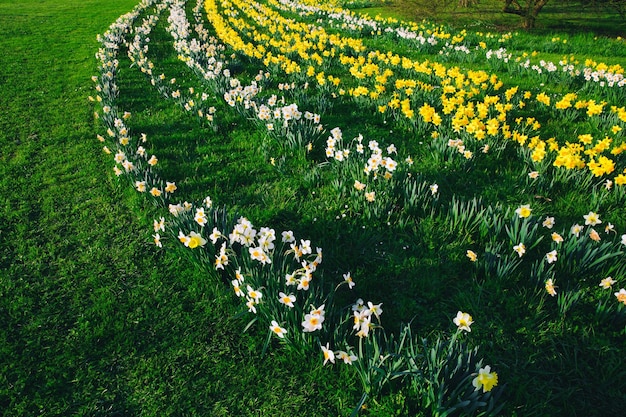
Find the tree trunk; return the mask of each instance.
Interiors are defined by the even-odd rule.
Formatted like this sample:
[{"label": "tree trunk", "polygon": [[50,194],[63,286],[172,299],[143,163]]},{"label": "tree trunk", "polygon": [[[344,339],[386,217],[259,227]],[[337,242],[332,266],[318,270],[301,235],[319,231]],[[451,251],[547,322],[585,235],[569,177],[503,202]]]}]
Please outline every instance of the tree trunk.
[{"label": "tree trunk", "polygon": [[542,9],[548,2],[550,0],[521,0],[521,3],[516,0],[504,0],[503,12],[519,15],[523,20],[522,26],[526,29],[531,29],[535,27],[535,23],[538,15]]},{"label": "tree trunk", "polygon": [[522,24],[522,27],[525,29],[533,29],[535,26],[536,17],[531,15],[526,15],[528,16],[524,16],[524,20]]}]

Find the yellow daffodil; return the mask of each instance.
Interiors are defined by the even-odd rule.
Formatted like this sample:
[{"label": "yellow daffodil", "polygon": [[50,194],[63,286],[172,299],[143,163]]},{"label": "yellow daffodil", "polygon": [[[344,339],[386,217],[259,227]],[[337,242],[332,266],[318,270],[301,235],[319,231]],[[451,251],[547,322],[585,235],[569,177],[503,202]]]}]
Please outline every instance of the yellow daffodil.
[{"label": "yellow daffodil", "polygon": [[478,376],[473,379],[472,384],[475,388],[475,390],[483,389],[483,393],[491,391],[498,383],[498,376],[496,372],[491,372],[491,369],[489,365],[479,369]]},{"label": "yellow daffodil", "polygon": [[549,295],[550,295],[553,297],[557,294],[556,292],[556,288],[557,288],[554,284],[553,280],[550,277],[545,283],[545,288]]},{"label": "yellow daffodil", "polygon": [[173,182],[166,182],[166,184],[165,191],[168,193],[173,193],[177,188],[176,184]]},{"label": "yellow daffodil", "polygon": [[563,238],[559,233],[555,232],[554,231],[551,235],[552,240],[556,243],[560,243],[563,242],[564,239]]},{"label": "yellow daffodil", "polygon": [[520,218],[526,218],[530,216],[532,211],[532,208],[531,210],[530,205],[522,205],[516,209],[515,212],[519,217]]},{"label": "yellow daffodil", "polygon": [[204,246],[207,242],[202,236],[193,231],[189,234],[186,246],[192,249]]}]

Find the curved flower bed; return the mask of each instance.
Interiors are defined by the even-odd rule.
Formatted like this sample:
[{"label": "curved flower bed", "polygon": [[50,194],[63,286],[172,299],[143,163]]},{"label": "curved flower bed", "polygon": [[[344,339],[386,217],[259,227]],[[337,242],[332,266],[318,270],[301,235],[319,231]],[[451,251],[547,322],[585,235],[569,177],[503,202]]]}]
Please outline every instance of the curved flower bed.
[{"label": "curved flower bed", "polygon": [[[147,135],[131,132],[126,123],[133,114],[119,107],[117,73],[123,53],[144,74],[152,87],[210,130],[219,130],[220,110],[247,121],[286,155],[320,152],[326,156],[325,164],[307,169],[324,169],[336,178],[334,188],[345,209],[365,222],[397,223],[426,220],[441,222],[452,237],[457,233],[477,234],[479,243],[466,249],[467,263],[483,270],[485,275],[502,279],[527,267],[534,285],[542,286],[549,296],[559,296],[559,308],[567,312],[583,294],[595,295],[578,281],[562,285],[573,290],[561,293],[559,277],[585,273],[592,275],[624,272],[615,259],[623,259],[626,235],[619,235],[614,225],[602,221],[595,208],[569,229],[555,230],[556,219],[547,212],[539,219],[532,204],[488,204],[479,199],[441,198],[441,186],[416,170],[411,155],[401,153],[395,145],[358,135],[351,139],[344,136],[345,128],[324,126],[324,111],[347,102],[397,128],[431,140],[425,145],[435,160],[466,168],[482,155],[503,153],[507,141],[518,142],[517,157],[524,162],[521,183],[540,192],[557,181],[590,188],[596,208],[606,201],[624,201],[625,172],[607,178],[623,163],[625,110],[616,106],[605,112],[606,103],[580,99],[575,95],[556,97],[520,91],[515,85],[505,89],[497,76],[479,71],[463,72],[460,68],[379,51],[354,38],[326,33],[323,27],[286,18],[282,13],[299,10],[305,16],[329,16],[330,12],[286,1],[250,2],[229,1],[197,3],[192,10],[193,24],[188,20],[185,0],[143,0],[133,11],[120,17],[99,40],[100,75],[95,77],[99,117],[106,133],[97,136],[114,160],[113,172],[168,212],[154,221],[154,241],[157,246],[170,245],[192,257],[199,266],[226,280],[251,317],[250,323],[268,329],[267,348],[274,337],[286,348],[303,353],[318,351],[324,364],[340,362],[353,367],[362,384],[363,395],[355,410],[392,380],[408,381],[433,413],[451,412],[497,414],[501,408],[498,375],[478,357],[478,348],[464,338],[474,322],[471,315],[459,310],[453,321],[457,331],[432,341],[418,339],[410,325],[401,325],[398,334],[386,333],[381,324],[382,306],[378,301],[358,299],[346,306],[338,305],[360,280],[349,271],[323,271],[323,250],[305,237],[267,227],[258,227],[245,217],[233,217],[227,209],[216,208],[210,195],[200,202],[181,201],[176,183],[159,177],[159,156],[146,151]],[[197,76],[197,87],[182,88],[175,78],[154,70],[159,64],[151,59],[151,34],[160,21],[167,21],[166,29],[178,58]],[[536,109],[575,120],[587,116],[595,131],[581,135],[577,144],[539,137],[540,122],[534,117],[514,117],[528,102]],[[355,18],[337,11],[331,17],[346,24],[348,32],[371,30],[413,40],[421,38],[402,25]],[[227,54],[233,61],[244,60],[259,68],[252,78],[234,76]],[[622,314],[626,293],[621,288],[612,304],[604,302],[601,314]],[[598,286],[610,289],[617,281],[606,276]],[[602,131],[611,131],[610,136],[595,140]],[[437,45],[437,41],[425,41],[420,44]]]}]

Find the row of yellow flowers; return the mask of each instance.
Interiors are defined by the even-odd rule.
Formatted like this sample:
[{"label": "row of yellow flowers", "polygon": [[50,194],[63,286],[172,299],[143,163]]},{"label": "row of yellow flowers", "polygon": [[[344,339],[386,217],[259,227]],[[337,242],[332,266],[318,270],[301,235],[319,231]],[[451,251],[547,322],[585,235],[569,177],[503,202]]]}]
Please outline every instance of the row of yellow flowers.
[{"label": "row of yellow flowers", "polygon": [[[504,47],[519,34],[508,33],[472,32],[463,29],[456,32],[449,29],[424,22],[400,22],[395,19],[365,16],[337,8],[333,5],[310,5],[306,2],[287,0],[278,0],[271,3],[284,12],[298,12],[302,17],[322,19],[328,26],[359,35],[368,33],[372,36],[385,36],[393,41],[400,40],[410,44],[414,49],[427,54],[438,54],[445,60],[452,54],[461,61],[468,60],[474,61],[486,58],[486,63],[499,66],[498,60],[508,65],[510,71],[543,74],[552,74],[559,78],[584,80],[590,85],[595,84],[603,88],[609,87],[623,90],[626,85],[623,68],[618,64],[611,65],[586,59],[583,66],[570,51],[557,64],[541,59],[542,54],[536,51],[511,54]],[[625,41],[619,36],[616,40],[595,38],[599,44],[620,47]],[[551,42],[557,42],[561,42],[560,36]],[[567,39],[563,39],[562,44],[567,45]]]},{"label": "row of yellow flowers", "polygon": [[[554,153],[554,166],[571,169],[588,167],[595,176],[610,175],[617,169],[614,157],[623,152],[622,127],[626,121],[626,109],[593,100],[579,99],[575,93],[565,94],[557,100],[544,93],[534,95],[529,91],[520,91],[518,87],[507,88],[504,94],[490,96],[484,93],[489,90],[497,92],[504,86],[497,76],[480,71],[462,71],[457,67],[447,68],[440,63],[420,62],[393,53],[368,50],[363,42],[355,39],[331,36],[332,42],[326,42],[328,35],[320,28],[285,18],[267,6],[252,2],[236,2],[222,1],[221,6],[233,16],[229,22],[221,19],[216,2],[206,1],[207,12],[221,39],[242,53],[262,60],[265,65],[283,70],[286,74],[304,74],[313,84],[333,86],[339,95],[346,94],[355,98],[366,98],[381,113],[397,111],[413,123],[426,123],[443,133],[453,134],[466,133],[481,141],[485,136],[496,136],[532,146],[534,163],[542,161],[550,152]],[[560,138],[541,139],[538,131],[541,126],[537,121],[532,123],[534,135],[529,139],[526,120],[520,125],[517,117],[512,120],[511,111],[524,109],[528,105],[563,112],[583,114],[589,118],[608,119],[613,123],[603,128],[609,133],[597,141],[614,143],[611,148],[602,149],[594,143],[583,149],[572,147],[571,140]],[[348,71],[336,70],[341,74],[347,73],[353,76],[351,80],[327,74],[322,70],[332,68],[338,62]],[[398,77],[399,73],[427,76],[431,80],[438,80],[436,85],[414,78]],[[613,178],[617,186],[626,183],[625,171],[619,172]],[[415,95],[416,90],[432,92],[436,86],[441,96]],[[418,110],[414,107],[418,97],[429,99],[432,104],[424,103]],[[243,35],[257,43],[241,41]],[[286,56],[295,53],[299,59],[293,60]],[[441,111],[436,110],[437,103],[441,101]],[[244,35],[234,30],[244,28]],[[440,112],[451,117],[443,118]],[[415,114],[419,110],[420,120]],[[249,21],[256,22],[256,28]]]}]

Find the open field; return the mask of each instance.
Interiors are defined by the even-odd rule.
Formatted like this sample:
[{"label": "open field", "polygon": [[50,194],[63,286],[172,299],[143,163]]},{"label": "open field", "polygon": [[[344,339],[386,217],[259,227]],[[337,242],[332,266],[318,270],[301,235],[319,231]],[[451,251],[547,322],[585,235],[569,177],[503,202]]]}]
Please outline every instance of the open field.
[{"label": "open field", "polygon": [[[622,364],[626,319],[626,231],[625,86],[618,85],[626,67],[626,42],[600,24],[596,35],[554,32],[549,9],[540,33],[500,32],[505,23],[485,16],[494,31],[387,20],[369,21],[325,9],[288,7],[288,2],[174,2],[118,0],[25,1],[18,4],[0,1],[0,176],[0,408],[5,415],[311,415],[439,415],[452,406],[458,415],[478,415],[470,407],[501,415],[617,415],[625,398],[626,374]],[[383,8],[397,18],[398,4]]]}]

